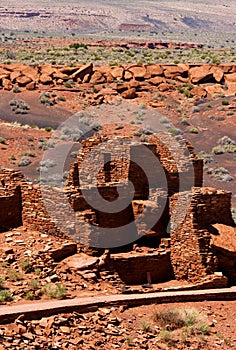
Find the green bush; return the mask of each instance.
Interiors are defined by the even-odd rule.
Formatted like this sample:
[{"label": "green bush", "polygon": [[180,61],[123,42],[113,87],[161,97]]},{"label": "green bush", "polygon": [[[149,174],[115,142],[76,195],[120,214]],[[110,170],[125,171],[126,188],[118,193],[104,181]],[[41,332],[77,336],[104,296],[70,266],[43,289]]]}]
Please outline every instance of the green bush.
[{"label": "green bush", "polygon": [[20,273],[14,269],[7,269],[7,272],[6,270],[9,280],[14,282],[19,281],[23,279],[23,276],[20,274],[22,273]]},{"label": "green bush", "polygon": [[43,293],[44,293],[52,298],[59,299],[59,300],[65,298],[67,291],[66,287],[59,283],[54,284],[56,285],[52,285],[48,284],[43,287]]},{"label": "green bush", "polygon": [[6,139],[2,137],[0,137],[0,144],[6,144]]},{"label": "green bush", "polygon": [[8,301],[12,301],[13,299],[12,294],[7,290],[0,290],[0,303],[6,302]]}]

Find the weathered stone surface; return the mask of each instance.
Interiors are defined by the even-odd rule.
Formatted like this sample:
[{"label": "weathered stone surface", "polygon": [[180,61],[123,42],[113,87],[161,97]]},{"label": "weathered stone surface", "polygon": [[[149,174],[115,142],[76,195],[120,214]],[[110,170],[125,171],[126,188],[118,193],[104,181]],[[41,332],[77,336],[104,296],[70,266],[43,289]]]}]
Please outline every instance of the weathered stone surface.
[{"label": "weathered stone surface", "polygon": [[11,90],[13,86],[10,80],[6,78],[2,78],[2,87],[6,90],[10,91]]},{"label": "weathered stone surface", "polygon": [[123,79],[124,72],[124,68],[122,67],[116,67],[112,68],[110,72],[113,78],[116,79],[120,80]]},{"label": "weathered stone surface", "polygon": [[36,87],[36,83],[33,81],[31,82],[26,85],[26,89],[29,90],[34,90]]},{"label": "weathered stone surface", "polygon": [[147,65],[146,68],[147,73],[151,75],[152,77],[159,76],[163,74],[163,69],[160,65],[156,65],[152,64],[154,65]]},{"label": "weathered stone surface", "polygon": [[207,96],[205,95],[207,94],[205,89],[199,86],[195,86],[191,91],[191,95],[199,98]]},{"label": "weathered stone surface", "polygon": [[165,83],[161,83],[160,85],[159,83],[158,90],[163,92],[166,91],[173,90],[176,88],[171,84]]},{"label": "weathered stone surface", "polygon": [[92,76],[90,80],[91,83],[102,83],[106,82],[106,79],[101,72],[97,71],[95,71]]},{"label": "weathered stone surface", "polygon": [[228,82],[236,83],[236,73],[231,73],[233,74],[225,74],[224,77],[225,77],[225,81]]},{"label": "weathered stone surface", "polygon": [[132,74],[134,78],[135,79],[139,80],[140,79],[144,79],[147,73],[146,68],[145,66],[133,66],[129,67],[129,70]]},{"label": "weathered stone surface", "polygon": [[134,99],[136,96],[136,90],[135,88],[131,88],[121,93],[121,96],[125,99]]},{"label": "weathered stone surface", "polygon": [[224,76],[224,74],[223,70],[217,67],[213,66],[212,68],[211,66],[210,72],[214,73],[213,74],[213,76],[217,83],[219,83],[223,80]]},{"label": "weathered stone surface", "polygon": [[76,270],[88,270],[94,268],[98,263],[99,259],[96,257],[92,257],[85,254],[79,253],[81,254],[76,254],[63,260],[63,262],[62,263],[67,265],[67,266]]},{"label": "weathered stone surface", "polygon": [[165,78],[156,76],[156,77],[149,79],[149,83],[153,85],[158,85],[164,82],[165,82]]},{"label": "weathered stone surface", "polygon": [[70,78],[72,79],[76,79],[81,78],[79,79],[83,80],[85,76],[89,75],[90,76],[92,74],[93,70],[93,65],[94,64],[90,63],[88,64],[87,64],[83,66],[76,71],[72,74],[71,74]]},{"label": "weathered stone surface", "polygon": [[38,72],[38,68],[36,67],[29,66],[25,66],[21,71],[22,74],[27,77],[34,81],[37,81],[39,76]]},{"label": "weathered stone surface", "polygon": [[210,72],[210,66],[206,65],[202,65],[204,66],[190,68],[189,72],[189,76],[191,80],[192,83],[199,83],[202,81],[206,82],[204,81],[208,80],[213,77],[213,72]]},{"label": "weathered stone surface", "polygon": [[46,74],[41,74],[40,77],[40,79],[39,79],[42,84],[49,84],[53,83],[53,80],[51,76]]},{"label": "weathered stone surface", "polygon": [[70,243],[63,245],[61,248],[54,250],[50,252],[51,257],[56,261],[60,261],[72,255],[76,254],[77,250],[77,246],[76,243]]},{"label": "weathered stone surface", "polygon": [[17,83],[21,86],[25,86],[31,82],[32,80],[32,79],[26,76],[21,76],[17,78],[16,79],[16,83]]},{"label": "weathered stone surface", "polygon": [[56,72],[56,68],[52,67],[53,66],[49,64],[47,65],[42,65],[40,69],[41,76],[42,75],[50,76],[53,75],[54,72]]}]

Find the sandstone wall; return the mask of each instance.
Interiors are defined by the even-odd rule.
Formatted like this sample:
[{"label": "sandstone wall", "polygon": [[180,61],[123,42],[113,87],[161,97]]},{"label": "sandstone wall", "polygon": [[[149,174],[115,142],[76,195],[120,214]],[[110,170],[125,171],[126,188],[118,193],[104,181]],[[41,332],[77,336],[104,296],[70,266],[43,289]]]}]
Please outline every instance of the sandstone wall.
[{"label": "sandstone wall", "polygon": [[139,254],[134,252],[131,254],[128,253],[124,254],[117,254],[111,255],[111,261],[114,268],[118,273],[121,278],[126,284],[130,285],[134,284],[153,283],[158,283],[167,281],[173,279],[173,272],[170,259],[170,252],[166,251],[158,252],[158,250],[154,253]]},{"label": "sandstone wall", "polygon": [[192,192],[188,191],[173,195],[170,199],[171,225],[171,260],[176,279],[185,279],[193,282],[212,274],[217,271],[217,259],[212,250],[210,245],[211,237],[210,233],[208,229],[211,224],[218,223],[223,223],[229,225],[233,225],[230,209],[231,194],[227,192],[209,188],[193,188]]}]

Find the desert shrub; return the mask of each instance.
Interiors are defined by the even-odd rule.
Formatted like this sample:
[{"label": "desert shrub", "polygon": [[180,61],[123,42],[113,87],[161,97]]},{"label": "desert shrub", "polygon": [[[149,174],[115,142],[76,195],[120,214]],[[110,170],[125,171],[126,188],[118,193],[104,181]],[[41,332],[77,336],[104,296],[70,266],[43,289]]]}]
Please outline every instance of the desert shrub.
[{"label": "desert shrub", "polygon": [[13,299],[12,294],[7,290],[0,290],[0,303],[6,302],[8,301],[12,301]]},{"label": "desert shrub", "polygon": [[72,88],[73,86],[73,80],[69,80],[65,82],[64,85],[66,88]]},{"label": "desert shrub", "polygon": [[34,279],[29,282],[29,287],[33,290],[38,290],[39,288],[39,279]]},{"label": "desert shrub", "polygon": [[229,105],[229,101],[227,100],[222,100],[222,105],[226,105],[224,106]]},{"label": "desert shrub", "polygon": [[22,273],[20,273],[14,269],[7,269],[7,271],[6,272],[9,279],[9,280],[14,282],[19,281],[23,279],[23,276],[20,274]]},{"label": "desert shrub", "polygon": [[54,284],[56,285],[52,285],[48,284],[43,287],[43,293],[44,293],[52,298],[59,299],[59,300],[65,298],[67,291],[66,287],[63,285],[59,283]]},{"label": "desert shrub", "polygon": [[30,291],[26,292],[26,294],[24,295],[24,299],[29,300],[34,300],[35,298],[35,296],[33,292],[31,291]]},{"label": "desert shrub", "polygon": [[190,134],[191,133],[198,134],[198,132],[199,132],[197,128],[193,127],[189,129]]},{"label": "desert shrub", "polygon": [[23,154],[25,155],[23,156],[34,157],[36,156],[35,152],[30,150],[31,151],[27,151]]},{"label": "desert shrub", "polygon": [[175,136],[179,135],[183,133],[180,129],[174,128],[169,128],[168,131],[169,133]]},{"label": "desert shrub", "polygon": [[225,153],[224,152],[224,151],[222,147],[220,146],[215,146],[214,148],[213,146],[212,153],[213,153],[217,155]]},{"label": "desert shrub", "polygon": [[23,156],[20,160],[19,159],[18,166],[27,166],[32,163],[31,162],[31,161],[29,157]]},{"label": "desert shrub", "polygon": [[23,270],[27,273],[31,272],[33,269],[33,264],[31,259],[29,258],[24,258],[26,259],[21,260],[19,264],[22,269]]},{"label": "desert shrub", "polygon": [[12,111],[16,114],[27,114],[30,109],[30,107],[24,100],[18,99],[14,99],[9,102],[9,106],[10,105]]},{"label": "desert shrub", "polygon": [[152,332],[152,327],[150,323],[144,320],[142,322],[141,320],[140,326],[141,324],[141,329],[145,332]]},{"label": "desert shrub", "polygon": [[3,286],[3,285],[5,278],[2,276],[0,276],[0,290]]},{"label": "desert shrub", "polygon": [[6,139],[2,137],[0,137],[0,144],[6,144]]}]

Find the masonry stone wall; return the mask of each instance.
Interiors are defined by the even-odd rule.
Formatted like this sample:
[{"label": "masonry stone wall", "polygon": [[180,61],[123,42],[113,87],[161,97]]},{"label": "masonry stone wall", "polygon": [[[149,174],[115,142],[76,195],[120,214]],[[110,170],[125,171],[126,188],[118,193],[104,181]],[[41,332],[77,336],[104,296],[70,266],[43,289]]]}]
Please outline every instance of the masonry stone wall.
[{"label": "masonry stone wall", "polygon": [[229,226],[233,224],[230,208],[231,194],[227,192],[205,187],[201,188],[193,188],[193,190],[180,193],[173,195],[170,199],[171,225],[171,261],[176,279],[182,279],[194,282],[209,275],[213,274],[217,271],[218,265],[217,258],[214,254],[210,246],[211,236],[208,230],[209,226],[214,223],[223,223]]}]

